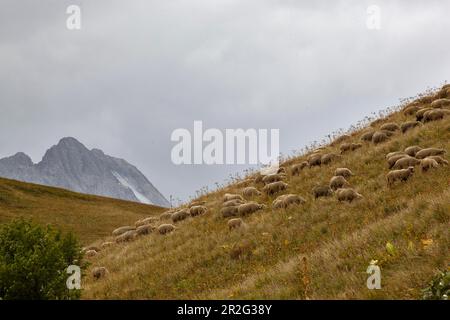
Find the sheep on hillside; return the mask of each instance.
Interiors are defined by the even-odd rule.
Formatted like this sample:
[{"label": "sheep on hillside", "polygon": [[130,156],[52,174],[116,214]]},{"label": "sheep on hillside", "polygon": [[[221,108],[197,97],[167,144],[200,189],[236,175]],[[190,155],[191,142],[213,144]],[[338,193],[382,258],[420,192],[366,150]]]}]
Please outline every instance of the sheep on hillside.
[{"label": "sheep on hillside", "polygon": [[176,212],[171,215],[171,218],[174,223],[177,222],[184,220],[190,216],[190,214],[189,209],[185,208],[185,209],[180,210]]},{"label": "sheep on hillside", "polygon": [[118,236],[126,232],[130,231],[135,230],[135,227],[129,226],[122,226],[124,227],[120,227],[114,230],[112,233],[113,236]]},{"label": "sheep on hillside", "polygon": [[115,240],[116,243],[124,242],[128,242],[133,240],[136,238],[137,234],[136,230],[130,230],[116,237]]},{"label": "sheep on hillside", "polygon": [[425,172],[429,170],[429,169],[436,168],[440,165],[438,163],[436,160],[429,158],[425,158],[421,160],[420,161],[420,166],[423,172]]},{"label": "sheep on hillside", "polygon": [[389,158],[387,160],[388,166],[390,170],[395,164],[398,160],[406,157],[410,157],[406,154],[402,153],[403,154],[399,154],[392,156]]},{"label": "sheep on hillside", "polygon": [[303,162],[296,164],[295,164],[290,167],[291,173],[294,177],[294,175],[299,175],[300,171],[304,169],[304,168],[308,166],[308,162],[307,161],[303,161]]},{"label": "sheep on hillside", "polygon": [[336,191],[336,196],[339,202],[345,201],[352,202],[355,200],[361,199],[364,197],[363,196],[351,188],[341,188],[337,190]]},{"label": "sheep on hillside", "polygon": [[388,134],[387,136],[386,132],[378,131],[374,133],[372,137],[372,141],[374,144],[378,144],[388,140]]},{"label": "sheep on hillside", "polygon": [[239,205],[245,203],[245,201],[240,199],[233,199],[235,200],[230,200],[222,204],[222,206],[223,208],[228,207],[238,206]]},{"label": "sheep on hillside", "polygon": [[257,188],[253,187],[245,187],[242,192],[243,196],[248,198],[256,196],[260,196],[261,194],[261,193]]},{"label": "sheep on hillside", "polygon": [[380,130],[385,131],[389,131],[393,132],[399,130],[400,130],[400,128],[398,124],[394,123],[385,123],[387,124],[383,124],[380,128]]},{"label": "sheep on hillside", "polygon": [[199,216],[197,215],[202,215],[207,213],[208,209],[207,207],[202,205],[197,205],[199,206],[194,206],[189,209],[189,212],[192,217]]},{"label": "sheep on hillside", "polygon": [[416,158],[418,159],[422,159],[427,157],[432,156],[442,155],[446,153],[446,150],[437,148],[425,148],[427,149],[423,149],[416,153]]},{"label": "sheep on hillside", "polygon": [[351,170],[347,168],[337,168],[334,173],[335,176],[342,176],[347,179],[348,178],[349,178],[354,175],[353,174]]},{"label": "sheep on hillside", "polygon": [[170,224],[163,224],[159,226],[158,229],[159,234],[164,235],[168,233],[172,232],[177,229],[176,228],[174,225]]},{"label": "sheep on hillside", "polygon": [[238,194],[234,194],[226,193],[223,198],[223,202],[226,202],[232,200],[238,199],[240,200],[244,200],[242,196]]},{"label": "sheep on hillside", "polygon": [[238,206],[229,206],[231,207],[226,207],[222,208],[220,212],[223,218],[231,217],[233,216],[237,216],[238,212]]},{"label": "sheep on hillside", "polygon": [[279,209],[284,208],[284,209],[292,205],[299,205],[307,202],[306,201],[306,200],[300,196],[295,194],[288,194],[280,196],[278,198],[273,201],[272,207],[275,209]]},{"label": "sheep on hillside", "polygon": [[408,167],[415,166],[420,164],[420,160],[417,159],[413,157],[407,156],[396,161],[396,162],[392,168],[393,169],[397,170],[398,169],[407,169]]},{"label": "sheep on hillside", "polygon": [[363,133],[360,138],[360,140],[364,141],[368,141],[368,142],[372,141],[373,133],[374,135],[375,131],[369,131],[364,133]]},{"label": "sheep on hillside", "polygon": [[330,181],[329,185],[332,190],[336,190],[340,188],[347,187],[349,186],[349,184],[347,180],[342,176],[333,176],[330,180]]},{"label": "sheep on hillside", "polygon": [[262,210],[266,208],[266,205],[262,204],[259,204],[255,202],[250,202],[240,205],[238,208],[238,214],[241,216],[243,216],[251,214],[257,211]]},{"label": "sheep on hillside", "polygon": [[408,121],[401,124],[401,129],[402,133],[406,133],[409,130],[414,128],[418,126],[422,126],[422,123],[418,121]]},{"label": "sheep on hillside", "polygon": [[341,158],[341,156],[337,154],[333,153],[329,153],[322,155],[321,160],[321,164],[328,164],[337,159]]},{"label": "sheep on hillside", "polygon": [[424,148],[422,148],[418,146],[411,146],[406,148],[405,148],[404,152],[408,155],[412,157],[416,157],[415,156],[417,153],[418,152],[423,149]]},{"label": "sheep on hillside", "polygon": [[327,185],[323,185],[321,186],[315,186],[312,191],[313,194],[316,199],[320,197],[327,197],[332,195],[333,193],[332,189]]},{"label": "sheep on hillside", "polygon": [[277,193],[287,189],[288,185],[288,184],[281,181],[277,181],[279,182],[274,182],[267,185],[263,188],[263,191],[269,196]]},{"label": "sheep on hillside", "polygon": [[271,175],[266,175],[263,179],[264,184],[267,184],[284,180],[287,177],[283,174],[269,174]]},{"label": "sheep on hillside", "polygon": [[242,227],[244,224],[243,220],[240,218],[232,218],[234,219],[230,219],[227,224],[228,224],[229,231],[230,230]]},{"label": "sheep on hillside", "polygon": [[390,171],[387,175],[387,181],[388,185],[391,185],[397,181],[406,181],[413,175],[414,171],[414,167],[411,166],[410,168]]},{"label": "sheep on hillside", "polygon": [[95,280],[99,280],[99,279],[104,277],[109,273],[107,269],[104,267],[94,267],[92,271],[92,275]]}]

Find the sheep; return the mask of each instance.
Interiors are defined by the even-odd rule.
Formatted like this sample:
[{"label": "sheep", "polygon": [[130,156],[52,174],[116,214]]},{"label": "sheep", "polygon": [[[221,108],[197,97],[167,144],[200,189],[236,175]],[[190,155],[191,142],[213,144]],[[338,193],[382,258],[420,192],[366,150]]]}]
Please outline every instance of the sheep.
[{"label": "sheep", "polygon": [[440,99],[434,100],[431,104],[431,108],[436,108],[434,109],[440,108],[444,108],[448,106],[450,106],[450,99],[442,98],[444,99]]},{"label": "sheep", "polygon": [[408,167],[415,166],[420,164],[420,160],[417,159],[413,157],[407,156],[396,161],[392,169],[398,170],[399,169],[407,169]]},{"label": "sheep", "polygon": [[336,190],[340,188],[347,187],[349,186],[349,184],[347,180],[342,176],[333,176],[330,180],[330,181],[329,185],[332,190]]},{"label": "sheep", "polygon": [[417,153],[419,151],[423,149],[424,148],[422,148],[418,146],[412,146],[405,148],[404,152],[408,155],[412,157],[414,157]]},{"label": "sheep", "polygon": [[437,109],[435,110],[431,110],[424,113],[423,117],[423,121],[426,122],[435,121],[443,119],[444,117],[450,113],[450,111],[446,110]]},{"label": "sheep", "polygon": [[206,201],[202,200],[204,201],[200,200],[194,200],[196,201],[192,201],[189,205],[188,207],[191,208],[191,207],[205,205],[206,203]]},{"label": "sheep", "polygon": [[365,141],[370,141],[368,142],[372,141],[372,138],[375,131],[370,131],[363,133],[360,138],[360,140]]},{"label": "sheep", "polygon": [[138,236],[145,235],[149,234],[155,230],[155,227],[151,225],[147,224],[148,225],[143,225],[137,228],[136,231],[136,235]]},{"label": "sheep", "polygon": [[340,150],[341,154],[342,154],[348,151],[353,151],[357,149],[362,147],[362,144],[358,143],[345,143],[340,146]]},{"label": "sheep", "polygon": [[[245,180],[237,182],[235,185],[237,186],[235,187],[245,187],[249,185],[250,184],[255,182],[254,179],[245,179]],[[206,203],[201,203],[203,204],[197,204],[199,205],[203,205]]]},{"label": "sheep", "polygon": [[422,104],[430,104],[433,100],[434,98],[431,96],[423,96],[416,100]]},{"label": "sheep", "polygon": [[189,209],[183,209],[176,212],[171,215],[171,218],[174,223],[177,222],[184,220],[189,217],[190,214]]},{"label": "sheep", "polygon": [[395,181],[399,180],[402,181],[406,181],[413,175],[414,171],[415,171],[413,166],[411,166],[406,169],[394,170],[390,171],[387,175],[387,181],[388,185],[392,185]]},{"label": "sheep", "polygon": [[374,144],[378,144],[383,142],[387,140],[388,140],[388,134],[387,136],[386,132],[378,131],[374,133],[372,137],[372,141]]},{"label": "sheep", "polygon": [[422,126],[422,123],[418,121],[409,121],[402,123],[401,126],[400,125],[402,133],[406,133],[409,130],[414,128],[418,126]]},{"label": "sheep", "polygon": [[427,149],[423,149],[418,152],[417,152],[415,157],[418,159],[422,159],[431,156],[442,155],[446,153],[447,152],[443,149],[433,148],[425,148]]},{"label": "sheep", "polygon": [[399,155],[405,155],[405,152],[403,151],[394,151],[396,152],[391,152],[387,154],[385,158],[388,159],[394,156]]},{"label": "sheep", "polygon": [[221,212],[222,217],[226,218],[228,217],[237,216],[238,212],[238,206],[229,206],[231,207],[226,207],[221,209],[220,214]]},{"label": "sheep", "polygon": [[334,160],[341,158],[341,156],[337,154],[333,153],[329,153],[322,155],[321,160],[321,164],[328,164]]},{"label": "sheep", "polygon": [[265,177],[259,173],[258,173],[254,180],[254,183],[257,184],[258,184],[262,183],[262,179]]},{"label": "sheep", "polygon": [[242,193],[244,197],[248,197],[248,198],[256,196],[260,196],[262,194],[257,188],[253,187],[247,187],[243,189]]},{"label": "sheep", "polygon": [[425,158],[421,160],[420,161],[420,166],[423,172],[425,172],[432,168],[437,168],[439,165],[437,161],[433,159],[429,158]]},{"label": "sheep", "polygon": [[106,241],[108,242],[104,242],[101,244],[101,248],[104,248],[102,249],[109,247],[113,245],[114,243],[110,241]]},{"label": "sheep", "polygon": [[173,213],[173,212],[174,211],[170,210],[168,211],[167,211],[161,214],[159,217],[160,220],[166,220],[171,219],[171,217]]},{"label": "sheep", "polygon": [[200,205],[198,206],[194,206],[190,208],[189,212],[192,217],[205,214],[208,210],[207,207],[203,206],[204,205]]},{"label": "sheep", "polygon": [[420,111],[420,106],[418,105],[411,105],[407,107],[406,107],[403,112],[405,116],[406,115],[414,115],[419,109]]},{"label": "sheep", "polygon": [[245,203],[245,201],[238,199],[234,199],[236,200],[230,200],[222,204],[222,206],[223,208],[228,207],[238,206],[239,205]]},{"label": "sheep", "polygon": [[164,235],[172,232],[177,229],[174,225],[170,224],[162,224],[158,227],[157,231],[158,229],[159,234]]},{"label": "sheep", "polygon": [[310,167],[315,166],[320,166],[321,164],[321,160],[322,154],[312,154],[312,155],[308,157],[308,164]]},{"label": "sheep", "polygon": [[128,231],[115,238],[115,242],[117,243],[124,242],[128,242],[133,240],[136,238],[137,234],[136,230],[131,230],[129,231]]},{"label": "sheep", "polygon": [[85,253],[86,257],[93,257],[97,255],[99,253],[95,250],[87,250]]},{"label": "sheep", "polygon": [[262,204],[259,204],[255,202],[251,202],[240,205],[238,208],[238,213],[240,216],[244,216],[250,214],[251,214],[259,210],[262,210],[266,208],[266,205]]},{"label": "sheep", "polygon": [[226,202],[232,200],[238,199],[240,200],[244,200],[242,196],[238,194],[234,194],[226,193],[223,198],[223,202]]},{"label": "sheep", "polygon": [[341,176],[345,178],[348,178],[352,176],[353,174],[351,170],[347,168],[337,168],[334,173],[335,176]]},{"label": "sheep", "polygon": [[402,153],[400,154],[394,155],[387,159],[388,167],[390,170],[393,167],[398,160],[403,158],[408,157],[408,155],[404,153]]},{"label": "sheep", "polygon": [[113,236],[119,236],[125,233],[126,232],[130,231],[135,230],[135,227],[129,226],[122,226],[124,227],[120,227],[114,230],[112,233]]},{"label": "sheep", "polygon": [[92,271],[92,275],[95,280],[99,280],[99,279],[104,277],[110,272],[104,267],[94,267]]},{"label": "sheep", "polygon": [[327,185],[325,186],[315,186],[312,191],[313,194],[316,199],[320,197],[327,197],[332,195],[333,193],[332,189]]},{"label": "sheep", "polygon": [[307,202],[306,201],[305,199],[298,195],[292,194],[287,194],[285,195],[280,196],[276,199],[275,199],[272,205],[274,209],[285,208],[286,208],[292,205],[299,205]]},{"label": "sheep", "polygon": [[228,226],[229,230],[230,230],[242,227],[244,224],[243,220],[240,218],[234,218],[229,220],[228,221]]},{"label": "sheep", "polygon": [[440,156],[428,156],[430,157],[426,157],[425,159],[427,158],[435,160],[439,165],[448,165],[449,163],[449,162]]},{"label": "sheep", "polygon": [[295,164],[290,167],[291,173],[294,177],[294,175],[298,175],[300,172],[302,170],[309,165],[307,161],[303,161],[303,162],[296,164]]},{"label": "sheep", "polygon": [[418,121],[422,121],[422,120],[424,116],[425,112],[432,110],[434,109],[431,108],[424,108],[420,109],[420,110],[416,112],[416,120]]},{"label": "sheep", "polygon": [[331,144],[333,146],[341,143],[342,142],[351,138],[351,136],[347,134],[344,134],[340,136],[334,140]]},{"label": "sheep", "polygon": [[277,193],[287,189],[288,185],[288,184],[281,181],[277,181],[279,182],[274,182],[267,185],[263,188],[263,191],[269,196]]},{"label": "sheep", "polygon": [[159,220],[159,218],[155,217],[150,217],[143,219],[139,220],[135,223],[135,227],[138,228],[138,227],[150,224]]},{"label": "sheep", "polygon": [[363,196],[351,188],[341,188],[336,190],[336,196],[339,202],[345,201],[352,202],[355,200],[361,199],[364,197]]},{"label": "sheep", "polygon": [[275,182],[284,180],[287,177],[283,174],[269,174],[271,175],[266,175],[263,179],[263,183],[266,184],[267,184]]},{"label": "sheep", "polygon": [[384,123],[380,128],[380,130],[385,131],[389,131],[393,132],[401,129],[400,128],[397,123]]},{"label": "sheep", "polygon": [[276,173],[278,174],[282,174],[286,175],[287,174],[286,169],[285,167],[280,167],[277,171]]}]

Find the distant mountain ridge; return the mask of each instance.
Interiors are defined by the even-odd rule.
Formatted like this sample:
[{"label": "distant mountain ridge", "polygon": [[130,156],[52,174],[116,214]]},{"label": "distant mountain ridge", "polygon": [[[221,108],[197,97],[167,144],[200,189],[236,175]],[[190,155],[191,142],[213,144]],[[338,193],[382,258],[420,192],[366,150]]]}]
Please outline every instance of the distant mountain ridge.
[{"label": "distant mountain ridge", "polygon": [[99,149],[90,150],[73,137],[67,137],[60,140],[58,144],[47,150],[41,162],[34,164],[29,156],[22,152],[17,153],[13,156],[0,159],[0,176],[21,181],[64,188],[70,190],[83,193],[103,196],[168,207],[170,203],[136,167],[121,159],[109,156]]}]

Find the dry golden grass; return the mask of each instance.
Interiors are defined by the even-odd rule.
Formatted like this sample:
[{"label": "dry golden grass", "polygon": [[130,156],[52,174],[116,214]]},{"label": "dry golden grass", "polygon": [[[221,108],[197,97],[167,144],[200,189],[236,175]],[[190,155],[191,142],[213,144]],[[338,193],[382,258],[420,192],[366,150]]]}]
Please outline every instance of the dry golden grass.
[{"label": "dry golden grass", "polygon": [[163,208],[125,201],[107,198],[81,194],[61,189],[26,183],[0,178],[0,223],[4,223],[19,217],[30,219],[42,224],[50,224],[58,227],[65,231],[72,231],[84,245],[91,243],[110,234],[111,230],[117,227],[134,221],[146,216],[157,214],[164,210]]},{"label": "dry golden grass", "polygon": [[[110,272],[107,278],[95,281],[89,276],[85,279],[83,298],[88,299],[325,299],[355,298],[360,299],[420,299],[420,292],[436,270],[446,268],[449,262],[450,182],[450,167],[443,167],[423,173],[418,170],[409,181],[387,187],[385,176],[388,171],[385,156],[388,152],[401,150],[410,145],[444,148],[450,152],[450,118],[444,120],[428,123],[405,134],[398,133],[388,141],[376,146],[368,142],[361,148],[328,165],[306,169],[297,177],[289,176],[287,193],[296,193],[308,200],[306,204],[279,211],[270,210],[270,204],[275,197],[260,196],[254,200],[269,205],[268,209],[244,218],[247,229],[228,231],[227,221],[219,213],[222,195],[226,192],[240,192],[238,187],[231,185],[201,197],[211,211],[206,215],[179,222],[177,231],[165,236],[154,234],[143,237],[131,243],[116,245],[105,250],[92,260],[92,266],[106,266]],[[351,203],[339,203],[334,197],[314,199],[310,191],[317,184],[328,183],[336,167],[348,167],[356,175],[348,180],[354,188],[363,195],[364,199]],[[377,260],[382,272],[382,290],[368,290],[366,270],[372,258]],[[414,117],[394,112],[373,126],[377,127],[386,122],[401,123]],[[385,247],[388,241],[395,246],[395,254],[390,256]],[[352,132],[352,142],[358,142],[362,130]],[[338,152],[339,144],[325,146],[327,150]],[[303,161],[307,155],[287,160],[291,163]],[[422,240],[431,240],[432,244],[426,246]]]}]

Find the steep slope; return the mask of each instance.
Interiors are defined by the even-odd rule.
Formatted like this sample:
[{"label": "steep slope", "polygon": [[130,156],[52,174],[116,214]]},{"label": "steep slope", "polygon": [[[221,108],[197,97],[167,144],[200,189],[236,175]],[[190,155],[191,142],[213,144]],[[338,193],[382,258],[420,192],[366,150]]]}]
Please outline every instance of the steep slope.
[{"label": "steep slope", "polygon": [[91,194],[163,206],[169,206],[168,202],[164,197],[147,179],[137,168],[131,165],[124,160],[108,156],[98,149],[89,150],[74,138],[68,137],[60,140],[58,144],[48,150],[40,163],[34,165],[29,157],[23,153],[18,153],[11,157],[0,159],[0,176],[13,179],[63,188],[82,193]]},{"label": "steep slope", "polygon": [[[299,176],[287,175],[288,188],[284,193],[298,194],[306,199],[306,203],[283,210],[272,210],[271,205],[276,196],[263,195],[252,199],[269,207],[243,218],[246,227],[229,231],[226,219],[219,214],[224,193],[239,193],[243,189],[236,183],[199,198],[209,209],[209,213],[176,223],[177,229],[168,235],[151,234],[131,242],[110,247],[92,260],[93,266],[105,266],[111,272],[106,278],[95,281],[90,276],[85,279],[84,298],[155,299],[254,299],[263,298],[286,299],[367,299],[374,298],[419,299],[422,289],[437,270],[447,268],[449,263],[450,171],[447,165],[423,172],[416,166],[416,171],[408,181],[387,186],[386,175],[389,171],[385,157],[387,153],[402,150],[411,145],[442,148],[450,152],[450,116],[443,120],[428,122],[402,133],[398,131],[384,143],[363,142],[363,146],[326,165],[305,168]],[[365,198],[351,203],[339,202],[335,196],[315,199],[311,191],[317,184],[327,184],[338,167],[348,167],[355,174],[348,181]],[[402,123],[416,119],[414,113],[408,115],[396,110],[381,119],[373,122],[369,128],[354,129],[348,141],[358,143],[362,134],[389,122]],[[377,260],[382,272],[382,290],[370,290],[366,287],[367,275],[366,270],[372,260]],[[322,152],[339,152],[340,143],[334,142],[321,148]],[[302,162],[308,158],[309,153],[285,161],[284,166]],[[418,106],[422,108],[438,97],[434,95],[419,99]],[[386,243],[393,245],[387,250]],[[254,183],[259,189],[263,185]]]},{"label": "steep slope", "polygon": [[5,223],[19,217],[30,219],[42,224],[49,224],[60,227],[63,231],[73,231],[83,244],[87,245],[99,238],[109,235],[112,228],[128,221],[159,213],[164,209],[159,207],[132,202],[81,194],[61,189],[0,178],[0,224]]}]

